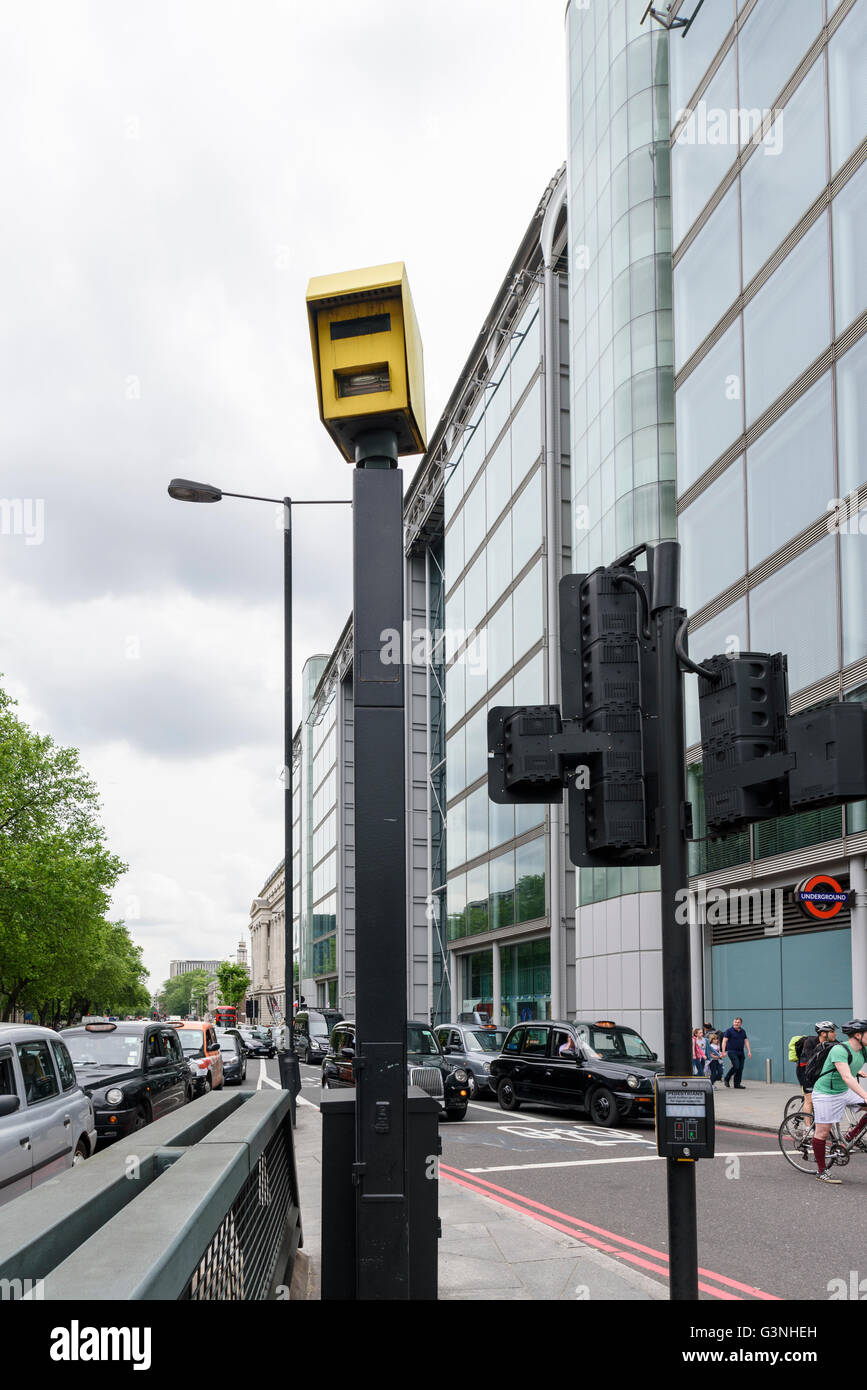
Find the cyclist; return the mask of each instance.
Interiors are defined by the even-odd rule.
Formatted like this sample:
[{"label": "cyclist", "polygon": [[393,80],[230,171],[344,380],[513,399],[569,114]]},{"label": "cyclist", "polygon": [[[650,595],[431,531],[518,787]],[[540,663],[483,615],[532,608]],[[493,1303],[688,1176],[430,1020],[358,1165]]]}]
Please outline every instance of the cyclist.
[{"label": "cyclist", "polygon": [[[813,1109],[816,1121],[812,1144],[818,1170],[817,1179],[825,1183],[839,1184],[841,1180],[831,1176],[826,1169],[826,1141],[832,1126],[841,1120],[848,1104],[852,1104],[851,1091],[858,1099],[857,1103],[867,1106],[867,1091],[857,1078],[867,1075],[867,1057],[864,1050],[867,1037],[867,1019],[853,1019],[842,1026],[842,1031],[849,1040],[850,1047],[837,1043],[832,1047],[825,1060],[825,1066],[813,1089]],[[847,1141],[859,1133],[867,1119],[867,1114],[846,1137]]]},{"label": "cyclist", "polygon": [[816,1048],[828,1042],[835,1043],[837,1027],[833,1021],[823,1020],[815,1024],[815,1038],[805,1037],[798,1063],[798,1080],[804,1095],[803,1108],[803,1113],[812,1116],[813,1111],[812,1094],[812,1087],[808,1087],[805,1079],[807,1063]]}]

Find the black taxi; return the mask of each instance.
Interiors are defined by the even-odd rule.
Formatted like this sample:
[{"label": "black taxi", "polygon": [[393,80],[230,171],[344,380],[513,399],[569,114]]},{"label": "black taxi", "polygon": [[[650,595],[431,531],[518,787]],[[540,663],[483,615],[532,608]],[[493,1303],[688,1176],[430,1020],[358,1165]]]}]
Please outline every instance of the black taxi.
[{"label": "black taxi", "polygon": [[600,1126],[610,1127],[627,1118],[654,1118],[653,1077],[664,1069],[662,1063],[635,1030],[609,1019],[593,1021],[528,1021],[510,1029],[499,1056],[492,1058],[490,1075],[502,1110],[515,1111],[524,1103],[579,1110]]},{"label": "black taxi", "polygon": [[129,1134],[160,1118],[193,1098],[194,1082],[175,1027],[159,1022],[113,1022],[107,1019],[92,1019],[61,1033],[71,1057],[79,1085],[92,1099],[98,1141],[112,1140]]}]

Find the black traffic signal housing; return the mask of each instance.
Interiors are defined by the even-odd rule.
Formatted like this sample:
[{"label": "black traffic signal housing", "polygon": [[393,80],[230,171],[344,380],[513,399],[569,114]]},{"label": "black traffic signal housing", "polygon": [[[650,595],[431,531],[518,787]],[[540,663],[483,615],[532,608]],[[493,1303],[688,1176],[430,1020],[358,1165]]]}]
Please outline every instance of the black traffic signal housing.
[{"label": "black traffic signal housing", "polygon": [[790,716],[788,723],[788,749],[795,763],[788,775],[789,808],[793,811],[837,804],[862,798],[867,794],[867,706],[859,702],[838,702],[823,708]]},{"label": "black traffic signal housing", "polygon": [[707,831],[724,835],[757,821],[782,814],[788,809],[786,774],[790,765],[787,755],[786,733],[788,701],[786,657],[780,654],[749,652],[735,656],[718,655],[702,661],[702,669],[709,674],[699,676],[699,699]]},{"label": "black traffic signal housing", "polygon": [[597,569],[588,574],[564,576],[559,585],[559,600],[563,717],[576,720],[585,733],[605,737],[606,747],[589,755],[567,785],[570,858],[577,866],[655,865],[660,863],[655,821],[657,799],[657,697],[654,643],[649,618],[649,582],[647,574],[621,568]]}]

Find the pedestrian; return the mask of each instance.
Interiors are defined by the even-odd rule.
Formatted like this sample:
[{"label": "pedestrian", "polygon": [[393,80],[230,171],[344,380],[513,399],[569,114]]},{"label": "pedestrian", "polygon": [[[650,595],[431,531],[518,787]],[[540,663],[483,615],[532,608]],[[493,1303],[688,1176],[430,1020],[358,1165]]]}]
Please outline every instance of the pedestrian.
[{"label": "pedestrian", "polygon": [[707,1056],[704,1039],[704,1033],[702,1028],[697,1028],[693,1030],[693,1075],[700,1076],[704,1074],[707,1060]]},{"label": "pedestrian", "polygon": [[721,1041],[719,1033],[713,1031],[707,1039],[707,1050],[708,1054],[707,1073],[713,1086],[723,1077],[723,1071]]},{"label": "pedestrian", "polygon": [[[817,1165],[817,1178],[825,1183],[838,1184],[842,1180],[830,1176],[826,1169],[826,1141],[832,1126],[842,1120],[848,1105],[867,1105],[867,1091],[864,1087],[867,1070],[867,1058],[864,1050],[867,1037],[867,1019],[854,1019],[841,1027],[850,1044],[835,1044],[824,1059],[822,1072],[814,1082],[813,1097],[815,1124],[812,1143]],[[847,1142],[852,1141],[867,1123],[867,1111],[857,1124],[843,1136]]]},{"label": "pedestrian", "polygon": [[722,1056],[728,1058],[731,1064],[731,1070],[724,1078],[724,1082],[727,1088],[734,1077],[734,1089],[745,1089],[741,1080],[745,1063],[745,1055],[751,1059],[751,1051],[749,1041],[746,1033],[742,1026],[743,1022],[742,1017],[734,1017],[732,1026],[724,1031],[722,1042]]}]

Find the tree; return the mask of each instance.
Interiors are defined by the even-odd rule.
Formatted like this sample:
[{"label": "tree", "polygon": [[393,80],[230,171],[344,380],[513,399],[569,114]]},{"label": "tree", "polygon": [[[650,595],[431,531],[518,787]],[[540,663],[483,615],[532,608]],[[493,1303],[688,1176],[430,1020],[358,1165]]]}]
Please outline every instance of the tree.
[{"label": "tree", "polygon": [[250,976],[245,966],[232,963],[227,961],[220,964],[217,969],[218,992],[220,1004],[233,1005],[238,1009],[250,985]]},{"label": "tree", "polygon": [[112,978],[122,997],[134,997],[145,972],[123,925],[105,922],[111,891],[127,865],[107,850],[105,832],[98,818],[98,791],[81,766],[77,749],[58,747],[50,737],[35,733],[14,715],[14,702],[0,689],[0,1019],[11,1019],[19,1008],[31,1009],[40,1019],[68,1019],[75,1002],[92,998],[92,973],[97,961],[107,968],[109,958],[119,950],[125,965],[115,962]]},{"label": "tree", "polygon": [[191,1001],[207,1000],[209,972],[199,969],[178,975],[164,982],[162,993],[164,1012],[168,1015],[185,1015],[191,1011]]}]

